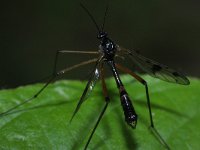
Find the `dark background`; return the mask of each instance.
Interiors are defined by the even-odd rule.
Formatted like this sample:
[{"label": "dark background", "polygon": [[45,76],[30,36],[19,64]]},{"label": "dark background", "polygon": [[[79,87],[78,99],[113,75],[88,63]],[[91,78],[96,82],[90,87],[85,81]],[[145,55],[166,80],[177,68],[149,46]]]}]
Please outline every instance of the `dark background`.
[{"label": "dark background", "polygon": [[[1,1],[0,8],[0,84],[2,88],[14,87],[18,85],[26,84],[32,81],[40,79],[52,73],[55,55],[56,51],[61,49],[76,50],[92,50],[96,51],[98,48],[98,41],[96,37],[97,32],[94,25],[88,16],[79,5],[81,1],[75,1],[59,0],[55,1],[49,0],[31,1],[20,0],[16,1]],[[199,0],[182,1],[176,0],[170,0],[166,1],[158,0],[109,0],[109,9],[105,27],[106,30],[114,41],[126,48],[139,50],[142,55],[160,62],[181,71],[190,76],[200,76],[199,61],[200,57],[200,9]],[[107,5],[107,1],[97,0],[85,0],[81,2],[92,12],[99,25],[103,22],[104,11]],[[60,67],[78,63],[82,60],[86,60],[92,56],[71,55],[66,57],[61,57],[60,62]],[[86,78],[90,67],[86,67],[68,74],[68,79]]]}]

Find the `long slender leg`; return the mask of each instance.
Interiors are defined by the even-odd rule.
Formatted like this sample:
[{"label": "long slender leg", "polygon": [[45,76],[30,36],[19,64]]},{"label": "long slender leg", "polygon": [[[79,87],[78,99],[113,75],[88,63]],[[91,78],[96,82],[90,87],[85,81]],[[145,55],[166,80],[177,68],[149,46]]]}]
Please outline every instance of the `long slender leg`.
[{"label": "long slender leg", "polygon": [[108,93],[107,87],[105,82],[105,78],[103,65],[102,63],[101,70],[101,76],[102,86],[103,94],[105,98],[106,101],[110,101],[110,99]]},{"label": "long slender leg", "polygon": [[149,95],[147,82],[142,78],[136,74],[134,73],[129,69],[118,64],[116,64],[116,67],[122,71],[127,73],[134,77],[137,80],[142,84],[145,86],[146,95],[148,108],[150,117],[150,126],[153,133],[162,145],[166,147],[168,149],[170,149],[166,142],[164,140],[158,132],[154,126],[153,118],[152,115],[151,106],[150,99]]},{"label": "long slender leg", "polygon": [[67,50],[59,50],[58,53],[68,53],[81,54],[99,54],[99,52],[97,51],[81,51]]},{"label": "long slender leg", "polygon": [[56,74],[56,70],[58,61],[59,54],[66,53],[81,54],[99,54],[98,51],[81,51],[67,50],[58,50],[56,53],[55,62],[54,60],[54,65],[53,74]]},{"label": "long slender leg", "polygon": [[96,129],[98,126],[98,125],[102,118],[105,112],[110,101],[109,95],[108,94],[106,85],[105,81],[104,76],[103,66],[101,66],[101,78],[102,84],[103,96],[104,94],[106,104],[105,105],[101,112],[99,117],[92,131],[86,144],[84,148],[84,150],[86,150],[92,138],[93,134],[94,134]]},{"label": "long slender leg", "polygon": [[96,58],[94,59],[93,59],[86,61],[80,63],[67,68],[60,71],[55,74],[53,74],[46,84],[38,91],[35,95],[28,99],[15,106],[0,114],[0,117],[7,115],[12,111],[17,108],[25,104],[38,97],[39,94],[53,81],[56,77],[61,75],[65,73],[81,66],[92,63],[96,62],[98,59]]},{"label": "long slender leg", "polygon": [[152,114],[150,101],[148,89],[147,82],[139,76],[138,75],[134,73],[130,70],[129,69],[122,66],[118,64],[116,64],[116,67],[122,71],[127,73],[134,77],[136,79],[142,84],[146,87],[145,88],[147,99],[147,103],[149,111],[150,119],[150,123],[151,127],[154,127],[154,123],[152,118]]},{"label": "long slender leg", "polygon": [[[59,50],[56,52],[56,56],[54,62],[53,74],[56,74],[57,71],[56,70],[57,66],[58,56],[60,53],[66,53],[81,54],[99,54],[99,52],[97,51],[81,51],[67,50]],[[31,81],[25,84],[31,84],[42,81],[50,79],[52,77],[52,73],[51,75],[49,75],[40,79],[39,79],[32,81]]]}]

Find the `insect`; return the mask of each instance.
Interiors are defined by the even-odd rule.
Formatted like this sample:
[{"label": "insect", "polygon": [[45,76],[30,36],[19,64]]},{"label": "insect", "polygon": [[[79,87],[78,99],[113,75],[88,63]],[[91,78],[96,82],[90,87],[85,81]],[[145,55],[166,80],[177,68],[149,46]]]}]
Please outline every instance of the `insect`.
[{"label": "insect", "polygon": [[[152,114],[147,82],[128,68],[127,68],[115,62],[117,57],[122,58],[128,57],[145,72],[154,77],[165,81],[170,82],[186,85],[190,84],[189,80],[181,73],[174,70],[166,66],[145,57],[132,50],[126,49],[121,47],[109,38],[107,32],[104,31],[105,20],[107,14],[108,6],[105,11],[103,25],[102,23],[101,29],[92,15],[86,7],[82,3],[81,6],[88,15],[94,24],[96,28],[98,33],[96,38],[100,41],[99,50],[95,52],[87,51],[77,51],[63,50],[57,51],[55,61],[54,69],[53,74],[42,88],[32,97],[15,106],[0,114],[0,116],[4,116],[10,113],[17,108],[36,98],[56,77],[60,76],[74,69],[85,65],[95,63],[93,70],[91,72],[89,79],[81,97],[73,114],[71,119],[72,120],[79,110],[82,104],[86,99],[87,94],[92,91],[97,80],[100,79],[102,83],[102,87],[103,93],[105,100],[105,104],[102,110],[99,115],[98,119],[93,129],[85,146],[84,149],[87,149],[92,138],[108,106],[110,99],[107,88],[104,75],[104,65],[108,65],[113,75],[116,82],[117,87],[119,91],[121,105],[125,116],[125,120],[130,127],[134,129],[137,124],[137,114],[132,103],[130,98],[121,80],[119,75],[118,70],[120,70],[131,75],[145,87],[146,92],[146,96],[149,113],[150,121],[150,126],[152,131],[156,136],[162,145],[169,149],[167,144],[157,131],[154,125]],[[63,53],[70,53],[87,54],[91,54],[98,55],[98,57],[72,66],[59,71],[56,70],[57,66],[58,56]]]}]

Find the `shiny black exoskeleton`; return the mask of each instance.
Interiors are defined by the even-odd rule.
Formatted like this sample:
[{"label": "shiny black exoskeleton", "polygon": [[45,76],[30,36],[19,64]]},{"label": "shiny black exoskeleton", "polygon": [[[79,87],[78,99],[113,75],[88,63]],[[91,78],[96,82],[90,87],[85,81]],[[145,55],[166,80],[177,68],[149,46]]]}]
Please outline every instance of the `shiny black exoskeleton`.
[{"label": "shiny black exoskeleton", "polygon": [[117,46],[116,45],[112,40],[108,38],[108,36],[106,32],[99,32],[98,36],[97,37],[100,41],[100,45],[99,47],[105,61],[111,68],[113,75],[115,78],[116,83],[119,90],[121,102],[122,107],[124,112],[125,120],[129,126],[130,125],[133,128],[135,128],[137,123],[137,115],[134,109],[130,99],[124,87],[117,71],[116,68],[114,60],[115,55],[117,50]]},{"label": "shiny black exoskeleton", "polygon": [[116,52],[116,46],[114,42],[110,39],[108,38],[108,34],[105,32],[100,32],[97,37],[100,41],[100,46],[99,46],[101,51],[103,54],[105,59],[109,61],[112,60],[113,60],[114,57]]}]

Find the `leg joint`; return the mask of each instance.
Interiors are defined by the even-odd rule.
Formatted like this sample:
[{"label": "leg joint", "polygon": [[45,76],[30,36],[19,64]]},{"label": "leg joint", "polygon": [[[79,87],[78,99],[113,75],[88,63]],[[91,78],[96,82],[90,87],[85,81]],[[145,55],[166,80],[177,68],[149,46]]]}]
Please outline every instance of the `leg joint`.
[{"label": "leg joint", "polygon": [[143,83],[141,84],[145,84],[143,85],[147,86],[147,82],[144,80],[140,81]]},{"label": "leg joint", "polygon": [[105,100],[107,103],[110,102],[110,98],[107,96],[106,95]]}]

